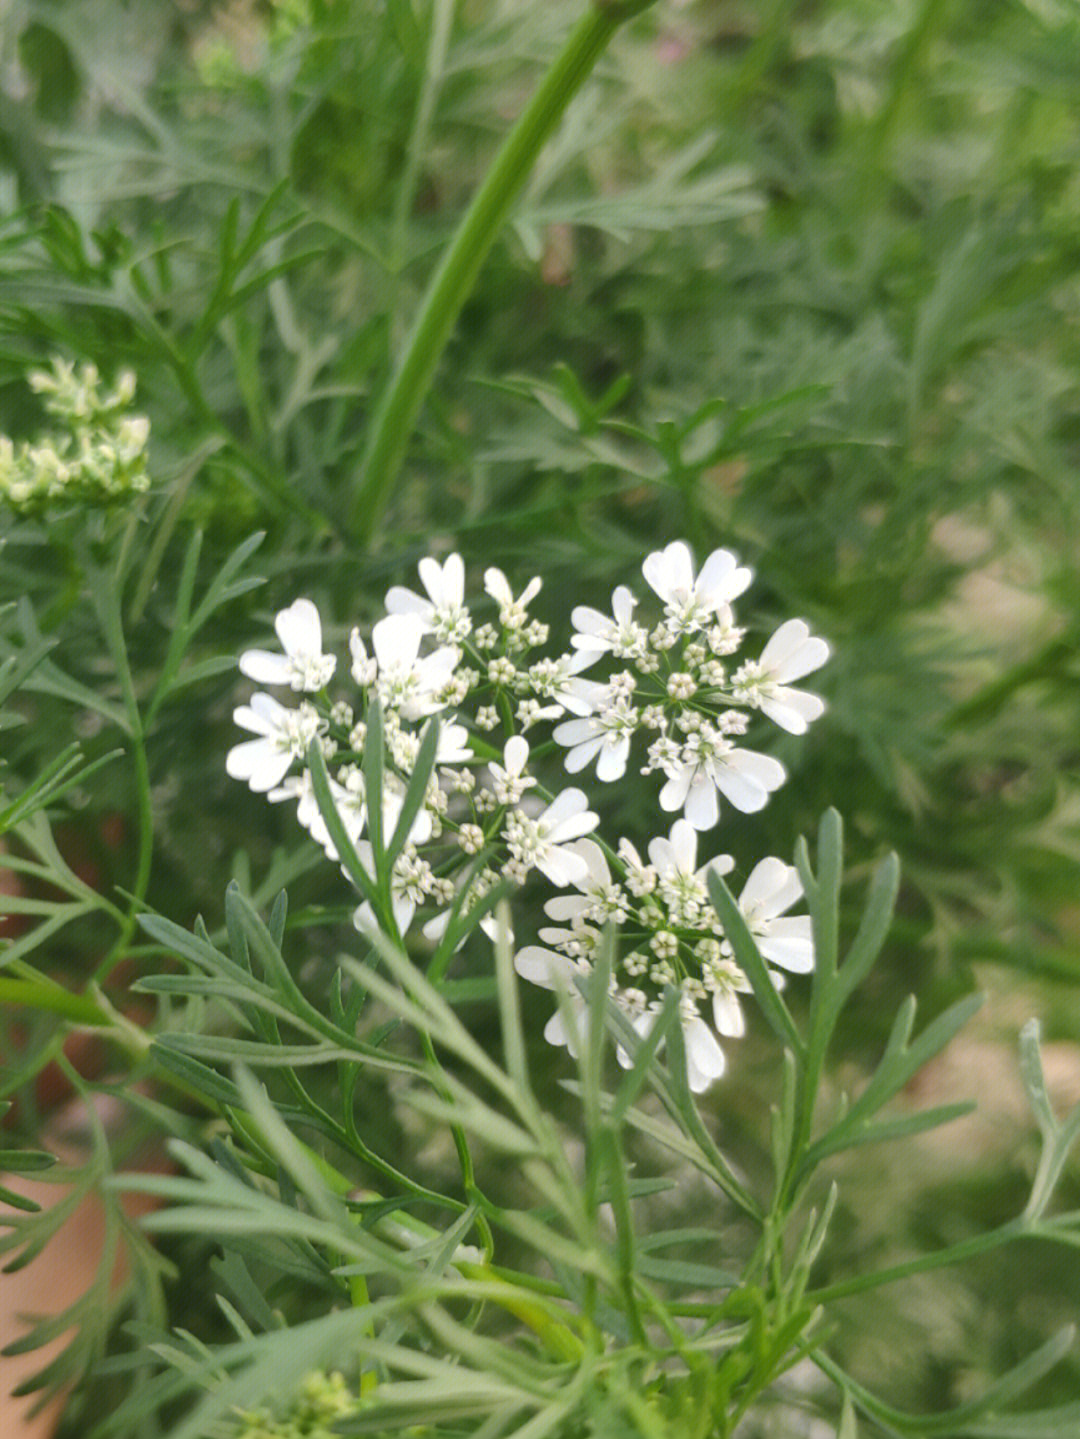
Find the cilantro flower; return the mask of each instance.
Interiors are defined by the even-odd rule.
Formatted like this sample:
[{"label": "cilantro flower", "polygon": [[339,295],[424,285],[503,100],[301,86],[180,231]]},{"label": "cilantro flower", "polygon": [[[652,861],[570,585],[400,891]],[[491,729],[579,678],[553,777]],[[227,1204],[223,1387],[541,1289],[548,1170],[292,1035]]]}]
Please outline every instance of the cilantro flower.
[{"label": "cilantro flower", "polygon": [[736,748],[732,741],[707,724],[703,724],[680,745],[662,739],[651,746],[649,768],[661,768],[668,777],[659,797],[661,808],[670,813],[683,808],[685,817],[696,830],[706,830],[715,826],[719,818],[719,794],[723,794],[735,808],[745,813],[753,813],[764,807],[769,795],[784,782],[787,773],[779,762],[770,756]]},{"label": "cilantro flower", "polygon": [[435,558],[427,557],[419,562],[418,571],[427,594],[427,599],[406,587],[394,586],[386,594],[386,606],[391,615],[415,615],[422,621],[424,632],[433,634],[438,640],[450,643],[461,642],[472,630],[472,621],[468,610],[464,605],[464,565],[460,554],[452,553],[441,566]]},{"label": "cilantro flower", "polygon": [[612,596],[612,618],[588,606],[575,607],[570,617],[576,631],[571,638],[571,643],[575,648],[599,654],[609,650],[615,658],[639,658],[644,654],[648,643],[648,634],[644,627],[634,622],[633,611],[639,601],[626,586],[618,586]]},{"label": "cilantro flower", "polygon": [[[377,669],[377,686],[381,700],[386,707],[400,710],[404,719],[413,720],[433,714],[444,706],[438,696],[450,680],[459,658],[458,649],[448,646],[440,647],[427,656],[420,657],[420,646],[426,630],[422,618],[416,613],[392,613],[376,623],[372,630],[372,643]],[[354,648],[354,664],[359,663]]]},{"label": "cilantro flower", "polygon": [[552,734],[557,743],[570,747],[564,761],[568,773],[576,773],[596,759],[598,779],[606,783],[621,778],[625,771],[632,738],[640,722],[639,713],[625,698],[619,697],[590,716],[568,720],[556,727]]},{"label": "cilantro flower", "polygon": [[762,956],[766,961],[790,972],[809,973],[814,967],[814,951],[811,920],[809,916],[784,917],[786,912],[804,893],[797,870],[777,858],[769,857],[759,862],[751,873],[738,899],[738,905]]},{"label": "cilantro flower", "polygon": [[791,681],[799,679],[823,665],[830,656],[828,643],[812,635],[802,619],[793,619],[782,624],[769,640],[759,659],[743,663],[732,677],[732,693],[741,702],[761,710],[772,720],[790,733],[804,734],[809,723],[824,712],[824,702],[813,694],[790,686]]},{"label": "cilantro flower", "polygon": [[504,832],[513,867],[510,877],[521,878],[532,868],[538,869],[559,889],[574,882],[588,870],[585,862],[569,846],[569,842],[581,838],[596,828],[600,818],[588,808],[587,798],[580,789],[571,788],[561,791],[539,816],[532,818],[519,808],[507,816]]},{"label": "cilantro flower", "polygon": [[517,805],[526,790],[536,785],[536,779],[524,772],[529,756],[529,744],[522,736],[516,735],[509,739],[504,748],[504,764],[500,765],[496,762],[490,762],[488,767],[492,777],[492,791],[500,805]]},{"label": "cilantro flower", "polygon": [[317,692],[328,683],[336,668],[336,657],[322,653],[321,620],[316,606],[308,599],[300,598],[276,616],[275,629],[285,652],[281,655],[260,649],[246,651],[240,656],[239,667],[244,675],[260,684],[287,685],[296,691]]},{"label": "cilantro flower", "polygon": [[[514,956],[514,965],[517,973],[529,982],[550,991],[563,992],[566,1004],[572,1017],[568,1025],[562,1009],[558,1008],[545,1025],[543,1033],[546,1041],[556,1047],[566,1047],[574,1058],[578,1053],[577,1039],[587,1030],[586,1001],[575,981],[590,975],[591,965],[586,959],[573,957],[542,946],[526,946]],[[544,930],[540,933],[556,942],[562,932]]]},{"label": "cilantro flower", "polygon": [[484,573],[484,590],[499,604],[499,619],[504,628],[518,631],[528,622],[527,605],[539,592],[542,586],[541,578],[536,576],[531,579],[519,597],[515,598],[504,573],[496,567],[489,567]]},{"label": "cilantro flower", "polygon": [[659,837],[652,840],[648,847],[649,858],[656,875],[656,893],[666,904],[671,922],[681,927],[695,927],[711,909],[707,886],[707,875],[711,872],[724,876],[734,868],[734,859],[729,855],[717,855],[700,868],[696,865],[698,833],[685,818],[674,821],[668,838]]},{"label": "cilantro flower", "polygon": [[563,923],[568,921],[575,925],[587,921],[602,924],[610,920],[620,923],[626,919],[629,908],[627,898],[621,887],[613,881],[607,860],[600,846],[592,839],[584,838],[568,846],[584,863],[586,869],[570,882],[581,892],[576,895],[557,895],[545,903],[545,912],[552,918]]},{"label": "cilantro flower", "polygon": [[230,777],[246,782],[255,793],[265,793],[279,786],[295,759],[304,757],[312,740],[321,732],[323,724],[315,708],[305,702],[297,709],[288,709],[267,693],[257,692],[252,696],[250,704],[238,707],[234,712],[235,723],[259,736],[232,747],[226,758],[226,769]]},{"label": "cilantro flower", "polygon": [[664,603],[666,615],[677,631],[685,633],[703,628],[751,583],[752,570],[739,566],[736,556],[725,549],[712,551],[695,579],[691,551],[684,541],[675,541],[663,550],[651,553],[643,563],[643,573],[647,582]]}]

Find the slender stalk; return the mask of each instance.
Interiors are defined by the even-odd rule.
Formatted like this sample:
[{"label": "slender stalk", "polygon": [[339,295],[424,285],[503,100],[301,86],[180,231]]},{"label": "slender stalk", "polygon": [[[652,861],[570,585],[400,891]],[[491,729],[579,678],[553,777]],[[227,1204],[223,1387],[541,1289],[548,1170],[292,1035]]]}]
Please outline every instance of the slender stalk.
[{"label": "slender stalk", "polygon": [[154,841],[154,826],[149,767],[146,749],[144,728],[124,637],[121,610],[122,575],[108,576],[100,573],[90,581],[98,588],[93,598],[101,620],[103,635],[117,672],[127,724],[135,775],[138,816],[138,844],[136,872],[131,888],[128,908],[113,944],[94,976],[98,982],[104,981],[117,961],[122,958],[132,936],[149,885]]},{"label": "slender stalk", "polygon": [[570,35],[541,84],[511,130],[461,222],[426,293],[397,370],[381,398],[372,421],[352,509],[351,524],[360,541],[369,545],[377,533],[421,406],[429,390],[437,364],[484,261],[531,170],[539,152],[620,25],[653,4],[656,0],[630,0],[613,4],[595,0]]},{"label": "slender stalk", "polygon": [[405,168],[395,198],[392,234],[392,254],[395,267],[401,266],[404,249],[405,229],[413,207],[422,157],[425,150],[437,99],[444,75],[450,35],[456,7],[456,0],[434,0],[430,22],[429,41],[421,87],[408,147]]}]

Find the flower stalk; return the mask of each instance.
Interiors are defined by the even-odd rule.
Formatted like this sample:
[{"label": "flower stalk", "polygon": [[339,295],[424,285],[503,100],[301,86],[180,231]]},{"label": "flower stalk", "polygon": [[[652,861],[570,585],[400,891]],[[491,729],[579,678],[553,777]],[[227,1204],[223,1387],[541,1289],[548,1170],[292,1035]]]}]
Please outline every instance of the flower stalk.
[{"label": "flower stalk", "polygon": [[649,7],[656,0],[631,0],[620,4],[593,4],[578,22],[533,97],[512,128],[458,228],[430,284],[407,341],[402,360],[380,400],[372,420],[352,509],[352,529],[364,544],[370,546],[375,539],[417,417],[446,344],[480,270],[542,148],[620,26]]}]

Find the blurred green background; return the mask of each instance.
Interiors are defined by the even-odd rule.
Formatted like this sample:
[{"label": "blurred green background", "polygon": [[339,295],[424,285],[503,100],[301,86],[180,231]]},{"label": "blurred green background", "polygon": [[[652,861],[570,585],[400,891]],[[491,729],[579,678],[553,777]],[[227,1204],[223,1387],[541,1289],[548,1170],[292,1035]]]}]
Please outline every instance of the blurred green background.
[{"label": "blurred green background", "polygon": [[[55,354],[138,375],[137,409],[150,416],[152,489],[139,518],[146,565],[124,602],[136,687],[145,694],[166,652],[177,576],[193,527],[204,530],[200,585],[254,529],[267,536],[248,568],[268,582],[220,611],[198,640],[197,660],[263,642],[274,612],[302,593],[317,601],[334,642],[376,616],[389,583],[412,583],[418,557],[460,549],[475,576],[494,562],[518,585],[545,576],[537,610],[563,635],[573,603],[601,604],[661,542],[732,547],[758,574],[739,615],[762,633],[798,614],[835,647],[818,685],[830,708],[807,739],[776,741],[792,779],[760,816],[729,815],[716,841],[747,871],[761,853],[785,855],[831,803],[847,823],[852,915],[871,863],[895,847],[905,872],[899,918],[883,964],[856,1002],[833,1084],[854,1086],[909,991],[928,1018],[966,990],[985,988],[991,1001],[910,1102],[978,1097],[982,1116],[897,1151],[856,1151],[823,1280],[976,1231],[1017,1211],[1036,1152],[1016,1080],[1015,1035],[1030,1013],[1042,1017],[1051,1082],[1060,1104],[1080,1099],[1080,545],[1080,14],[1072,0],[664,0],[619,36],[554,137],[483,272],[441,365],[380,534],[362,549],[349,522],[366,422],[440,253],[511,121],[582,5],[561,0],[289,0],[227,4],[4,0],[0,23],[0,430],[18,441],[44,424],[25,374]],[[220,923],[226,876],[286,877],[313,984],[343,941],[341,884],[284,813],[227,781],[223,766],[243,685],[227,672],[181,691],[148,738],[158,832],[149,901],[179,922]],[[909,1408],[958,1401],[1076,1312],[1080,1267],[1020,1250],[844,1309],[834,1344],[854,1371]],[[112,687],[65,527],[4,516],[0,600],[27,598],[66,675],[98,691]],[[54,823],[64,854],[105,889],[131,885],[134,802],[121,764],[67,798]],[[754,1177],[766,1176],[765,1117],[777,1083],[774,1043],[758,1024],[705,1104],[716,1133]],[[37,694],[4,750],[14,789],[75,735],[92,758],[118,741],[77,705]],[[644,841],[657,830],[651,780],[603,796],[603,824]],[[56,975],[75,986],[97,961],[100,933],[71,924],[55,949]],[[53,1020],[41,1017],[6,1043],[44,1054]],[[1080,1362],[1055,1370],[1049,1400],[1076,1394]],[[1076,1163],[1060,1190],[1064,1207],[1080,1205]],[[22,643],[26,619],[6,614],[8,642]],[[561,1075],[537,1036],[537,1065]],[[536,921],[523,899],[518,933]]]}]

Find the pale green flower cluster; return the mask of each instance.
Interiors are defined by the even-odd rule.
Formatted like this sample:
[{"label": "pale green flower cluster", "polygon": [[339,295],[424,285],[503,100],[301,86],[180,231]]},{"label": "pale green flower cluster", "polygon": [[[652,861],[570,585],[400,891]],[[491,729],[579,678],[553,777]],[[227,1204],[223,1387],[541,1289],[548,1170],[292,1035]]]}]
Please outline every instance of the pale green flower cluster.
[{"label": "pale green flower cluster", "polygon": [[239,1411],[235,1439],[331,1439],[336,1431],[331,1428],[335,1421],[356,1412],[358,1401],[341,1374],[335,1371],[314,1371],[305,1378],[288,1414],[277,1418],[267,1410]]},{"label": "pale green flower cluster", "polygon": [[147,490],[151,482],[145,466],[150,424],[145,416],[129,413],[135,390],[135,377],[129,370],[121,373],[111,391],[104,387],[94,364],[79,366],[54,358],[51,371],[35,371],[28,376],[31,388],[45,397],[46,409],[60,421],[60,428],[17,446],[7,436],[0,436],[0,500],[21,513],[37,513],[54,505],[76,503],[102,505]]}]

